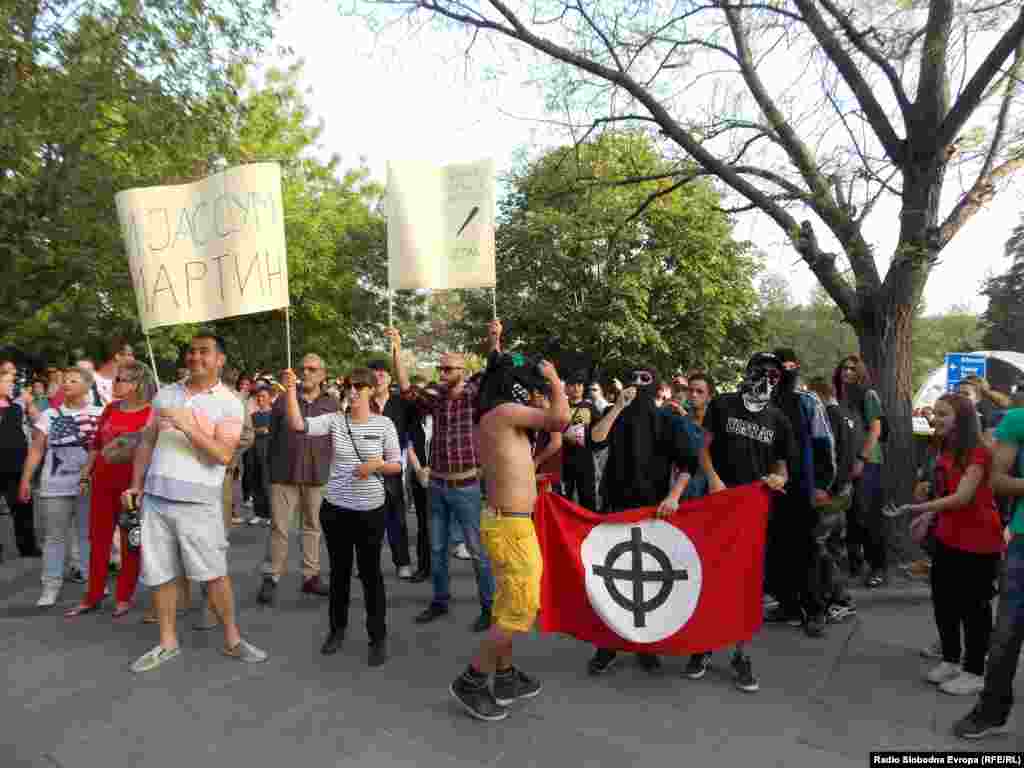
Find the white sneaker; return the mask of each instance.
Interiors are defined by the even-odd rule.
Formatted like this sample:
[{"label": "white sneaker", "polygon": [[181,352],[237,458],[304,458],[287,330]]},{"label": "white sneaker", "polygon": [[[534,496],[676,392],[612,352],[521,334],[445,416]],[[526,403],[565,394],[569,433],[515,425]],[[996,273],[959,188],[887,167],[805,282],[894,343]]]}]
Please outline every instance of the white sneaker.
[{"label": "white sneaker", "polygon": [[58,586],[48,585],[43,587],[42,593],[36,604],[37,607],[44,608],[52,607],[56,604],[61,588]]},{"label": "white sneaker", "polygon": [[961,668],[959,664],[954,664],[944,661],[942,661],[925,675],[925,679],[929,682],[935,684],[942,684],[961,676]]},{"label": "white sneaker", "polygon": [[979,694],[984,688],[984,677],[967,672],[963,672],[958,676],[939,685],[939,689],[945,693],[952,695],[958,695],[962,696]]},{"label": "white sneaker", "polygon": [[398,568],[397,577],[401,580],[407,580],[412,578],[413,572],[411,566],[402,566]]},{"label": "white sneaker", "polygon": [[465,543],[460,543],[453,549],[452,556],[460,560],[469,560],[473,558]]}]

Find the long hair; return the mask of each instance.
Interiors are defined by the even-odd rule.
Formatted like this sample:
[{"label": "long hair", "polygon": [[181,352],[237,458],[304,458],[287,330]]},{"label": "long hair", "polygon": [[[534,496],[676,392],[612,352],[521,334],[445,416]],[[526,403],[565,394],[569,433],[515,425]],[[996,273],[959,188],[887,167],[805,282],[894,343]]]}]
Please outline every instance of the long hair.
[{"label": "long hair", "polygon": [[866,365],[860,356],[856,354],[850,354],[840,360],[833,373],[833,386],[836,398],[839,402],[843,402],[847,400],[847,387],[843,379],[843,368],[850,364],[856,368],[856,383],[865,389],[870,388],[870,375]]},{"label": "long hair", "polygon": [[975,406],[969,398],[956,393],[947,393],[939,398],[938,402],[946,402],[953,410],[955,419],[952,432],[937,438],[937,451],[948,450],[953,454],[955,464],[962,471],[966,469],[970,455],[979,444],[981,435],[980,422]]}]

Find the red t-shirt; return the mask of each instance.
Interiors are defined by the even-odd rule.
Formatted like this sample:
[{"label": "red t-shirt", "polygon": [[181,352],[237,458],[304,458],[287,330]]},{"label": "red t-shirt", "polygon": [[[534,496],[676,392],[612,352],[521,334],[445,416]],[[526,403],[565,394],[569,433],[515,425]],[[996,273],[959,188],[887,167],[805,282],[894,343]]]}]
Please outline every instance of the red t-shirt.
[{"label": "red t-shirt", "polygon": [[[979,465],[983,468],[984,476],[970,504],[958,509],[940,512],[935,537],[948,547],[979,554],[1001,553],[1005,548],[1001,523],[990,484],[992,455],[987,448],[978,447],[968,457],[968,466]],[[955,493],[964,473],[957,467],[952,452],[944,451],[937,460],[936,471],[942,476],[941,480],[947,496]]]},{"label": "red t-shirt", "polygon": [[116,402],[105,408],[98,422],[93,442],[92,449],[99,451],[94,468],[94,484],[113,491],[121,492],[129,487],[132,477],[132,462],[112,464],[104,460],[102,449],[120,435],[141,431],[149,421],[152,409],[149,405],[135,412],[123,411]]}]

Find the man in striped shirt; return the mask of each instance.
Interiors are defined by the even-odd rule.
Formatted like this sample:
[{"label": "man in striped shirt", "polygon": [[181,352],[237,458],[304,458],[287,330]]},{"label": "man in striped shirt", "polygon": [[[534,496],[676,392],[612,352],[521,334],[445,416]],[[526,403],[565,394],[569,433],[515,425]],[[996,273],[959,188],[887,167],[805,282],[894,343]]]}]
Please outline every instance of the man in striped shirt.
[{"label": "man in striped shirt", "polygon": [[[442,355],[439,369],[441,385],[437,394],[411,385],[401,354],[401,338],[397,329],[389,329],[394,368],[403,397],[415,402],[423,415],[432,415],[434,428],[429,459],[433,598],[428,607],[416,617],[417,623],[428,623],[448,613],[450,597],[449,563],[447,553],[450,526],[457,520],[464,532],[466,544],[471,553],[479,592],[481,614],[472,627],[475,632],[485,632],[490,626],[495,583],[490,564],[482,550],[480,535],[480,513],[482,500],[479,477],[480,462],[475,430],[477,419],[477,385],[467,381],[464,357],[456,352]],[[502,325],[496,319],[489,326],[489,352],[499,348]]]}]

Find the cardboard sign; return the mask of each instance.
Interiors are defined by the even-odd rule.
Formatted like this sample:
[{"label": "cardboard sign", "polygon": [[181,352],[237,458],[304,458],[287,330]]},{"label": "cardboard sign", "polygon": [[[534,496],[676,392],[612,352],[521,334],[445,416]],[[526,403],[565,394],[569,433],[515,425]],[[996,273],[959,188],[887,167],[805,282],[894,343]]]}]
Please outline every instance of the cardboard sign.
[{"label": "cardboard sign", "polygon": [[280,166],[271,162],[235,167],[192,184],[124,190],[115,197],[143,331],[154,327],[205,321],[287,307],[289,298]]},{"label": "cardboard sign", "polygon": [[495,190],[493,161],[440,166],[416,161],[391,162],[388,166],[387,198],[388,214],[388,283],[390,289],[446,289],[489,287],[496,284],[494,224]]}]

